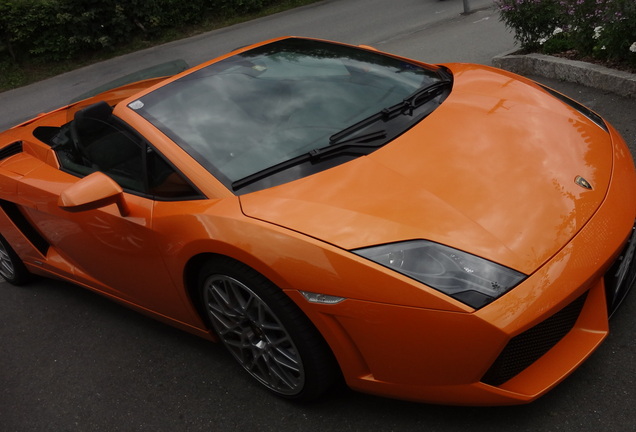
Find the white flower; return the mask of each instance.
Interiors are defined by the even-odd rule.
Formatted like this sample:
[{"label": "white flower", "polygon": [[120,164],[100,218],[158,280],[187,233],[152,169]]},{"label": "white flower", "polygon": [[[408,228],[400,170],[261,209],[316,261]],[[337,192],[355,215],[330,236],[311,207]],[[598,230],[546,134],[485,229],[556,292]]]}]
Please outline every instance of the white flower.
[{"label": "white flower", "polygon": [[538,42],[541,46],[542,45],[546,42],[547,42],[547,39],[546,38],[542,38],[538,40]]},{"label": "white flower", "polygon": [[601,50],[606,50],[606,46],[604,44],[601,48]]},{"label": "white flower", "polygon": [[597,39],[601,36],[601,32],[602,32],[603,28],[602,26],[598,26],[594,28],[594,34],[593,38],[596,39]]},{"label": "white flower", "polygon": [[636,53],[636,42],[635,42],[630,46],[629,51],[635,53]]},{"label": "white flower", "polygon": [[554,35],[556,35],[563,32],[563,29],[558,27],[554,29],[553,34]]}]

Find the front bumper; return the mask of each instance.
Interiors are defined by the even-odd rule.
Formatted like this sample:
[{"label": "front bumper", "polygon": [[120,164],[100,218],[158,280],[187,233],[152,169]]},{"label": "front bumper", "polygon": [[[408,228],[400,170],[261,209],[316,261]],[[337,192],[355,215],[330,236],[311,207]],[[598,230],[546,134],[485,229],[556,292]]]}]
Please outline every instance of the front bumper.
[{"label": "front bumper", "polygon": [[[630,154],[621,138],[612,130],[615,147],[613,176],[605,199],[594,215],[572,240],[544,265],[517,287],[491,304],[473,313],[418,308],[349,299],[337,305],[309,305],[293,291],[289,293],[321,331],[337,357],[348,385],[354,389],[379,395],[423,402],[469,405],[502,405],[527,403],[543,395],[566,377],[591,355],[608,333],[608,292],[611,313],[632,284],[636,274],[633,249],[628,242],[636,216],[636,176]],[[617,272],[626,275],[617,288],[611,286]]]}]

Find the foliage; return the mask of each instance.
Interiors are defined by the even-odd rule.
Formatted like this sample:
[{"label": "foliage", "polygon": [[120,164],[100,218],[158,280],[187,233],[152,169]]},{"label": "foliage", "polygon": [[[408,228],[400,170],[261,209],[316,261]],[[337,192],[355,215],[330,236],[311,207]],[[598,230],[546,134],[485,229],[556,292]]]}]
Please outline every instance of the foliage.
[{"label": "foliage", "polygon": [[496,0],[502,21],[515,32],[515,38],[523,50],[541,52],[549,54],[567,51],[575,51],[584,57],[589,56],[599,59],[621,62],[636,66],[636,1],[632,0]]},{"label": "foliage", "polygon": [[514,30],[516,39],[524,49],[532,50],[538,48],[541,40],[546,39],[557,25],[559,5],[556,0],[498,0],[497,5],[499,6],[501,19],[505,22],[506,26]]},{"label": "foliage", "polygon": [[1,0],[0,5],[0,62],[5,62],[9,59],[18,63],[25,60],[37,60],[47,62],[64,61],[78,57],[82,53],[113,49],[137,37],[154,38],[165,32],[185,26],[198,24],[207,19],[214,18],[223,19],[234,15],[254,12],[272,4],[274,0],[130,0],[124,2],[117,0]]},{"label": "foliage", "polygon": [[24,74],[21,69],[17,67],[15,63],[8,61],[0,61],[0,91],[4,87],[8,88],[12,88],[20,86],[24,84],[25,80]]}]

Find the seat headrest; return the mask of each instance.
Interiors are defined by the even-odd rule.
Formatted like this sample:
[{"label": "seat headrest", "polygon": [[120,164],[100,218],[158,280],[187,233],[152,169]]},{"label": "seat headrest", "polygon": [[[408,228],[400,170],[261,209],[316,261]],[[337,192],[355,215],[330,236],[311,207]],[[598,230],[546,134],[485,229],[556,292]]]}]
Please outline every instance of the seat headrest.
[{"label": "seat headrest", "polygon": [[76,112],[74,116],[75,120],[83,120],[87,119],[96,120],[107,122],[111,116],[114,109],[104,101],[101,101],[94,104],[88,106]]}]

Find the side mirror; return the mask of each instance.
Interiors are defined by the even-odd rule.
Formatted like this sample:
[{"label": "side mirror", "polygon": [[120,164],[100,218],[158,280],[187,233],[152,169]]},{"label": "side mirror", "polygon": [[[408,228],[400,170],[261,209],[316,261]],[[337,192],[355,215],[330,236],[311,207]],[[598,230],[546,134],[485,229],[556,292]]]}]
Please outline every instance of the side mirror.
[{"label": "side mirror", "polygon": [[128,215],[129,211],[124,199],[123,190],[116,182],[106,175],[100,172],[94,172],[63,191],[58,201],[58,206],[67,211],[72,212],[77,212],[101,208],[111,204],[116,204],[122,217]]}]

